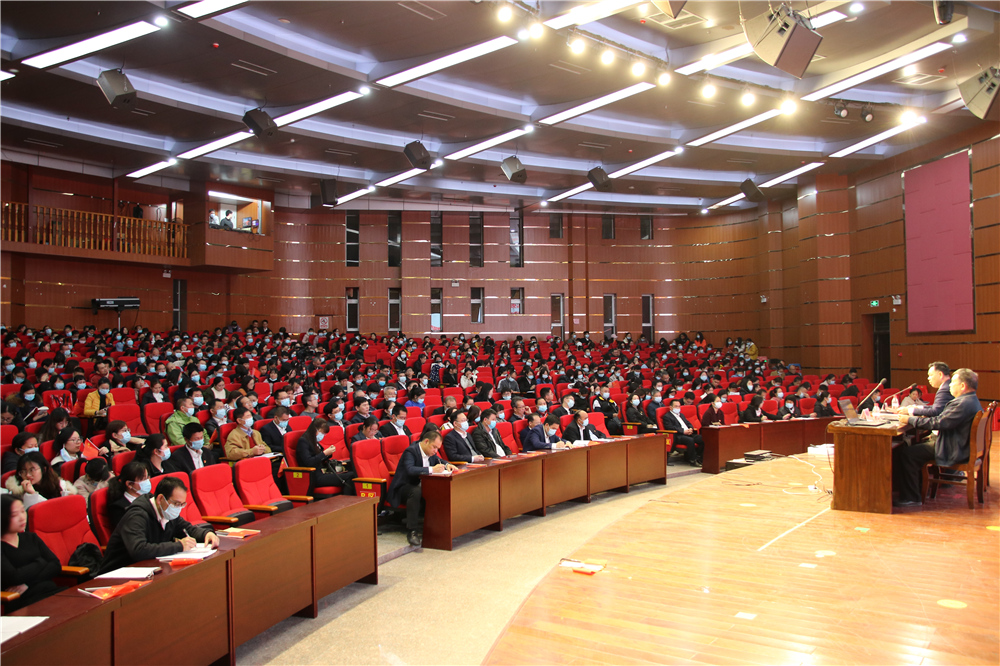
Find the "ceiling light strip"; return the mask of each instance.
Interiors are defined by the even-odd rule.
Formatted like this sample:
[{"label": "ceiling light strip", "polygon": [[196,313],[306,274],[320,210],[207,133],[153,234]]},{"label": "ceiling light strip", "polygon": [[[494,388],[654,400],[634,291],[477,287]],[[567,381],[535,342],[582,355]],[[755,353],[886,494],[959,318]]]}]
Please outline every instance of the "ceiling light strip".
[{"label": "ceiling light strip", "polygon": [[207,15],[216,13],[243,3],[248,0],[202,0],[202,1],[191,4],[176,10],[192,18],[197,19]]},{"label": "ceiling light strip", "polygon": [[618,170],[612,173],[608,174],[609,178],[616,179],[628,175],[683,152],[683,147],[677,147],[676,149],[664,152]]},{"label": "ceiling light strip", "polygon": [[941,42],[936,42],[918,50],[862,72],[809,94],[802,97],[803,101],[816,101],[841,92],[894,70],[919,61],[925,58],[949,49],[952,45]]},{"label": "ceiling light strip", "polygon": [[139,170],[127,174],[127,177],[136,178],[140,178],[168,167],[176,164],[176,159],[169,159]]},{"label": "ceiling light strip", "polygon": [[361,92],[349,91],[335,96],[281,116],[274,118],[275,124],[280,127],[296,122],[364,96]]},{"label": "ceiling light strip", "polygon": [[926,122],[926,117],[921,117],[911,122],[907,122],[838,151],[829,156],[833,158],[838,158],[846,156],[878,143],[919,125]]},{"label": "ceiling light strip", "polygon": [[379,182],[375,183],[375,187],[387,187],[398,183],[420,174],[426,172],[426,169],[418,168],[414,168],[407,171],[385,179]]},{"label": "ceiling light strip", "polygon": [[759,186],[759,188],[766,188],[774,186],[796,177],[802,174],[825,165],[823,162],[814,162],[798,168],[783,175],[766,182]]},{"label": "ceiling light strip", "polygon": [[545,21],[544,25],[554,30],[558,30],[575,24],[580,25],[601,19],[629,8],[640,3],[635,0],[604,0],[595,4],[577,6],[567,13]]},{"label": "ceiling light strip", "polygon": [[835,10],[834,11],[830,11],[813,18],[809,19],[813,29],[817,30],[847,18],[847,15]]},{"label": "ceiling light strip", "polygon": [[687,143],[688,146],[700,146],[712,142],[729,135],[770,119],[781,115],[781,111],[777,109],[772,109],[756,116],[697,139]]},{"label": "ceiling light strip", "polygon": [[5,81],[7,80],[15,77],[15,75],[9,72],[4,71],[0,71],[0,81]]},{"label": "ceiling light strip", "polygon": [[553,125],[621,100],[656,87],[654,83],[640,82],[629,87],[590,101],[540,120],[540,124]]},{"label": "ceiling light strip", "polygon": [[739,194],[719,202],[708,207],[709,210],[717,209],[717,208],[735,203],[736,202],[745,198],[745,194],[741,193]]},{"label": "ceiling light strip", "polygon": [[228,146],[248,138],[252,138],[253,134],[245,131],[233,134],[180,154],[178,157],[185,159],[193,159]]},{"label": "ceiling light strip", "polygon": [[518,43],[517,39],[507,36],[501,36],[451,54],[384,78],[377,80],[377,84],[387,87],[393,87],[478,57],[489,54]]},{"label": "ceiling light strip", "polygon": [[492,138],[445,156],[445,159],[454,160],[459,160],[513,139],[523,136],[531,131],[527,128],[520,128]]},{"label": "ceiling light strip", "polygon": [[360,189],[341,197],[337,198],[336,204],[340,205],[361,197],[370,193],[376,189],[371,186],[369,187]]},{"label": "ceiling light strip", "polygon": [[158,26],[145,21],[140,21],[76,43],[28,58],[22,61],[26,65],[41,69],[73,60],[160,30]]},{"label": "ceiling light strip", "polygon": [[677,73],[687,76],[702,71],[707,71],[747,56],[753,53],[753,48],[749,42],[745,42],[738,46],[718,53],[710,54],[695,62],[676,69]]},{"label": "ceiling light strip", "polygon": [[553,203],[580,193],[592,188],[593,188],[593,184],[589,182],[585,184],[572,189],[554,196],[547,199],[548,203]]}]

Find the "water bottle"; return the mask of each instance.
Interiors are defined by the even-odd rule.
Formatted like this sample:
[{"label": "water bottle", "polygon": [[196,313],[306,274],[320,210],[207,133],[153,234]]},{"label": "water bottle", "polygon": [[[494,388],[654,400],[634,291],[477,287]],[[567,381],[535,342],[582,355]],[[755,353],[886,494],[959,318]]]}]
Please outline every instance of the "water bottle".
[{"label": "water bottle", "polygon": [[895,411],[899,409],[899,403],[898,396],[894,396],[892,400],[892,409]]}]

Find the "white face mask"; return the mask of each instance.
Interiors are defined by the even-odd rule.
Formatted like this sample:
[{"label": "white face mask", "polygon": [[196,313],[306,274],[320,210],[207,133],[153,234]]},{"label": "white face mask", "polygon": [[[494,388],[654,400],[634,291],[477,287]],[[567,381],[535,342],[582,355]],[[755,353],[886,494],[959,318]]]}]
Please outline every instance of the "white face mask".
[{"label": "white face mask", "polygon": [[715,409],[719,410],[720,409],[721,409],[722,404],[721,400],[720,402],[715,402],[714,405]]}]

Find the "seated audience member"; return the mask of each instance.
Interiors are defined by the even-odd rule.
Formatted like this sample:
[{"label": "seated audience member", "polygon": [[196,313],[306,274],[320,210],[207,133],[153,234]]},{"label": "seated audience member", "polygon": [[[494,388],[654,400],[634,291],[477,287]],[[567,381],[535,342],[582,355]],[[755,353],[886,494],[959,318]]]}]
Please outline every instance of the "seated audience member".
[{"label": "seated audience member", "polygon": [[220,221],[215,210],[209,210],[208,224],[210,228],[220,228]]},{"label": "seated audience member", "polygon": [[175,411],[166,419],[166,436],[171,446],[180,446],[184,444],[183,433],[182,435],[183,427],[189,423],[200,423],[199,419],[195,416],[195,411],[192,398],[185,396],[179,396],[175,402]]},{"label": "seated audience member", "polygon": [[134,460],[123,466],[120,474],[111,478],[108,485],[107,502],[108,517],[112,528],[117,525],[126,510],[136,498],[147,494],[152,491],[151,479],[148,467],[144,463]]},{"label": "seated audience member", "polygon": [[462,412],[457,412],[452,415],[451,422],[453,427],[444,437],[443,444],[447,458],[453,462],[479,463],[485,458],[476,450],[468,430],[470,426],[468,416]]},{"label": "seated audience member", "polygon": [[519,398],[514,398],[511,402],[511,415],[509,421],[512,423],[525,419],[527,414],[527,409],[523,399]]},{"label": "seated audience member", "polygon": [[437,454],[442,445],[441,433],[431,430],[425,432],[419,441],[406,449],[401,456],[387,492],[389,505],[393,507],[406,505],[406,526],[408,542],[413,546],[421,546],[421,536],[419,532],[421,528],[420,514],[422,501],[421,492],[421,477],[426,474],[457,470],[454,466],[441,460]]},{"label": "seated audience member", "polygon": [[71,426],[82,433],[83,429],[78,419],[71,417],[68,411],[63,408],[57,408],[51,411],[41,430],[38,435],[39,442],[44,442],[54,440],[60,431]]},{"label": "seated audience member", "polygon": [[533,419],[529,422],[530,430],[526,428],[522,435],[522,447],[525,452],[558,448],[563,448],[562,439],[558,436],[559,417],[548,415],[542,423],[536,414],[532,414]]},{"label": "seated audience member", "polygon": [[182,510],[189,500],[186,485],[178,478],[169,476],[160,479],[153,494],[140,496],[133,501],[115,528],[109,540],[100,571],[104,573],[141,561],[191,550],[200,542],[212,547],[218,547],[219,539],[209,525],[192,525],[180,516]]},{"label": "seated audience member", "polygon": [[147,465],[151,477],[156,477],[164,474],[170,471],[165,468],[165,461],[171,457],[170,445],[162,435],[154,434],[146,438],[145,442],[136,452],[134,459]]},{"label": "seated audience member", "polygon": [[913,387],[906,395],[902,400],[900,404],[901,409],[911,406],[918,407],[922,407],[928,405],[922,399],[922,393],[921,389],[917,387]]},{"label": "seated audience member", "polygon": [[852,379],[848,376],[845,375],[841,382],[844,388],[840,395],[845,398],[848,397],[858,397],[859,393],[858,386],[854,384]]},{"label": "seated audience member", "polygon": [[165,461],[164,468],[167,473],[184,472],[190,476],[194,471],[212,463],[209,458],[204,448],[207,436],[203,427],[197,423],[190,423],[184,426],[182,433],[186,445],[172,454],[169,459]]},{"label": "seated audience member", "polygon": [[592,404],[592,411],[603,413],[605,420],[605,425],[610,435],[619,435],[623,434],[618,418],[618,406],[614,401],[610,399],[610,388],[606,385],[600,387],[599,392],[594,396]]},{"label": "seated audience member", "polygon": [[14,425],[18,430],[18,432],[24,432],[25,425],[18,409],[10,403],[3,401],[0,405],[0,425]]},{"label": "seated audience member", "polygon": [[763,421],[774,421],[778,420],[777,415],[768,413],[762,410],[763,397],[759,395],[754,395],[746,409],[740,413],[739,419],[740,423],[759,423]]},{"label": "seated audience member", "polygon": [[831,405],[832,399],[829,393],[825,392],[821,392],[818,397],[812,413],[809,415],[815,417],[835,417],[837,414]]},{"label": "seated audience member", "polygon": [[133,437],[126,422],[119,420],[110,421],[105,431],[105,444],[112,454],[115,454],[136,449],[144,443],[144,438],[137,437]]},{"label": "seated audience member", "polygon": [[351,443],[370,439],[382,439],[382,436],[379,431],[379,427],[378,418],[371,416],[362,422],[362,426],[355,435],[351,439]]},{"label": "seated audience member", "polygon": [[873,410],[877,404],[881,407],[881,388],[875,388],[873,393],[858,405],[857,410],[859,413],[864,411],[866,409]]},{"label": "seated audience member", "polygon": [[106,428],[108,408],[115,405],[114,397],[110,394],[111,382],[108,377],[101,377],[96,384],[97,390],[88,394],[84,402],[83,416],[90,419],[90,428],[96,431]]},{"label": "seated audience member", "polygon": [[150,381],[149,389],[143,396],[140,402],[141,406],[144,407],[151,403],[161,403],[167,401],[167,394],[159,377]]},{"label": "seated audience member", "polygon": [[[687,463],[693,466],[701,466],[704,445],[701,435],[694,430],[692,425],[682,413],[680,401],[675,398],[670,401],[668,412],[663,415],[663,425],[665,429],[676,432],[673,437],[675,446],[685,446],[684,456]],[[756,395],[755,399],[761,397]]]},{"label": "seated audience member", "polygon": [[323,448],[322,443],[330,431],[330,423],[323,419],[314,419],[296,443],[296,460],[300,466],[316,468],[311,478],[310,491],[317,487],[334,486],[344,488],[344,494],[355,495],[353,480],[356,476],[348,451],[345,446],[346,457],[343,461],[336,458],[337,446],[331,442],[332,438],[325,440],[330,444]]},{"label": "seated audience member", "polygon": [[573,413],[574,418],[565,428],[563,434],[563,438],[569,442],[598,440],[603,439],[608,439],[609,435],[599,430],[592,424],[590,424],[587,412],[583,410],[578,410]]},{"label": "seated audience member", "polygon": [[711,402],[700,419],[703,426],[721,426],[725,425],[725,415],[722,409],[723,403],[721,397],[709,392],[706,397],[711,396]]},{"label": "seated audience member", "polygon": [[85,500],[89,497],[91,493],[101,488],[107,487],[110,479],[112,475],[107,462],[104,458],[98,458],[88,460],[84,468],[84,473],[75,481],[73,485],[79,495],[83,496]]},{"label": "seated audience member", "polygon": [[[67,427],[58,433],[54,441],[54,445],[53,450],[58,453],[49,463],[57,469],[64,463],[74,461],[79,458],[83,443],[83,439],[74,427]],[[102,452],[106,453],[107,449],[103,447]]]},{"label": "seated audience member", "polygon": [[36,452],[39,450],[38,440],[35,434],[30,432],[20,432],[11,440],[11,449],[3,453],[2,461],[2,473],[16,470],[19,458],[25,453]]},{"label": "seated audience member", "polygon": [[559,417],[570,415],[575,405],[575,398],[571,395],[567,394],[562,398],[560,406],[553,409],[550,413],[551,415]]},{"label": "seated audience member", "polygon": [[303,409],[299,415],[302,416],[310,416],[312,419],[323,418],[319,411],[319,403],[320,397],[318,392],[314,390],[303,394],[302,399]]},{"label": "seated audience member", "polygon": [[[203,425],[209,440],[205,448],[212,448],[215,444],[215,435],[221,426],[229,422],[228,418],[230,411],[225,401],[215,398],[210,398],[207,402],[207,411],[210,415]],[[224,443],[219,443],[220,450]],[[196,418],[194,419],[200,423],[200,419]]]},{"label": "seated audience member", "polygon": [[899,490],[899,497],[894,506],[917,506],[922,503],[921,474],[925,465],[930,462],[943,467],[968,463],[970,454],[969,443],[972,422],[982,406],[976,392],[978,385],[978,375],[970,369],[960,368],[951,375],[949,389],[954,399],[947,404],[939,415],[933,417],[913,416],[903,413],[898,417],[901,424],[912,424],[915,428],[937,432],[926,441],[907,446],[902,444],[893,450],[894,487]]},{"label": "seated audience member", "polygon": [[788,396],[779,401],[780,406],[776,414],[779,420],[788,420],[793,418],[797,418],[802,416],[796,400],[793,396]]},{"label": "seated audience member", "polygon": [[48,417],[48,408],[44,406],[41,395],[42,390],[36,388],[33,384],[26,382],[22,383],[18,391],[8,396],[6,401],[14,406],[18,409],[20,416],[24,423],[28,424],[43,421]]},{"label": "seated audience member", "polygon": [[371,404],[367,398],[360,399],[356,398],[354,407],[356,412],[355,416],[348,421],[348,424],[364,423],[369,417],[372,417],[371,408]]},{"label": "seated audience member", "polygon": [[646,414],[648,421],[658,426],[658,421],[656,412],[660,408],[664,406],[662,394],[659,389],[654,388],[652,391],[650,400],[646,407]]},{"label": "seated audience member", "polygon": [[404,426],[407,416],[407,407],[402,405],[396,404],[392,411],[390,420],[379,429],[380,436],[385,437],[400,435],[406,436],[408,440],[412,440],[412,434],[408,427]]},{"label": "seated audience member", "polygon": [[[638,434],[650,433],[658,431],[658,426],[655,419],[655,409],[654,412],[654,417],[650,418],[647,412],[642,409],[640,396],[636,393],[632,393],[629,397],[625,411],[626,423],[635,425]],[[655,403],[652,401],[648,404],[660,407],[659,403]]]},{"label": "seated audience member", "polygon": [[76,490],[71,483],[61,478],[58,474],[39,452],[31,452],[23,454],[19,459],[16,472],[7,479],[5,487],[13,496],[22,499],[26,507],[50,499],[63,496],[76,494]]},{"label": "seated audience member", "polygon": [[496,410],[488,409],[482,412],[479,426],[472,433],[472,442],[475,450],[485,458],[496,458],[512,455],[512,451],[504,443],[497,427],[499,421]]},{"label": "seated audience member", "polygon": [[[905,407],[905,412],[911,416],[932,417],[937,416],[942,413],[946,405],[950,403],[954,398],[950,390],[951,374],[949,366],[942,362],[932,362],[928,367],[927,376],[929,385],[936,390],[934,401],[931,405],[909,405]],[[901,405],[900,413],[904,411]]]},{"label": "seated audience member", "polygon": [[4,611],[10,613],[52,595],[60,589],[52,580],[61,573],[61,564],[58,558],[46,545],[38,534],[25,531],[27,519],[26,509],[22,500],[11,495],[3,495],[0,499],[0,512],[2,523],[2,530],[0,550],[2,554],[2,573],[3,589],[7,592],[19,593],[19,598],[5,604]]},{"label": "seated audience member", "polygon": [[424,406],[424,399],[426,392],[423,388],[417,387],[408,392],[408,399],[404,407],[416,407],[423,410]]},{"label": "seated audience member", "polygon": [[541,432],[535,429],[541,424],[541,416],[537,413],[527,413],[525,419],[527,423],[525,428],[522,429],[519,436],[522,450],[525,451],[535,450],[536,446],[532,442],[532,447],[528,448],[527,440],[534,440],[541,436]]},{"label": "seated audience member", "polygon": [[254,421],[251,411],[245,407],[241,406],[234,411],[234,417],[237,427],[232,429],[227,436],[224,450],[226,459],[235,461],[272,452],[263,441],[261,434],[253,428]]},{"label": "seated audience member", "polygon": [[267,424],[261,427],[259,431],[263,442],[272,452],[284,454],[284,437],[289,431],[289,421],[291,417],[291,413],[289,409],[280,405],[273,408],[269,414],[270,420]]}]

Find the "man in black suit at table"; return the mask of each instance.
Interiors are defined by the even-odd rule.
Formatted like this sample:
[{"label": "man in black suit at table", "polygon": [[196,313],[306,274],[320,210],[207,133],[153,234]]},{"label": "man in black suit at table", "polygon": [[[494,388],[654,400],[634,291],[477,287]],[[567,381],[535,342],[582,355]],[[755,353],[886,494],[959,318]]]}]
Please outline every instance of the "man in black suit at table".
[{"label": "man in black suit at table", "polygon": [[260,433],[264,442],[270,449],[273,453],[284,453],[284,437],[288,430],[288,425],[291,415],[291,411],[287,408],[279,405],[271,410],[270,415],[272,420],[260,428]]},{"label": "man in black suit at table", "polygon": [[601,440],[609,438],[608,434],[597,429],[594,425],[589,423],[588,413],[583,410],[578,410],[574,412],[574,418],[566,427],[563,432],[563,438],[568,442]]},{"label": "man in black suit at table", "polygon": [[407,437],[408,441],[412,441],[412,433],[405,424],[408,410],[404,405],[398,403],[393,407],[390,421],[380,427],[379,432],[382,437],[387,437],[399,435],[403,435]]},{"label": "man in black suit at table", "polygon": [[685,446],[685,459],[688,464],[700,467],[702,463],[702,453],[704,445],[701,435],[694,430],[692,425],[681,412],[680,400],[672,399],[669,404],[670,410],[663,415],[663,425],[666,430],[675,431],[674,438],[675,444]]},{"label": "man in black suit at table", "polygon": [[456,462],[460,461],[468,463],[476,463],[481,462],[485,459],[476,449],[470,434],[468,433],[469,423],[467,415],[462,412],[455,412],[452,421],[453,427],[445,436],[443,442],[447,458],[451,461]]},{"label": "man in black suit at table", "polygon": [[473,445],[477,452],[486,458],[506,457],[513,454],[510,448],[504,443],[500,434],[496,427],[498,422],[497,412],[492,409],[487,409],[482,413],[479,426],[472,433]]},{"label": "man in black suit at table", "polygon": [[422,500],[421,493],[421,475],[453,471],[457,468],[439,458],[437,454],[442,444],[441,436],[438,431],[430,430],[425,432],[420,441],[413,444],[404,451],[401,456],[387,492],[388,505],[395,508],[405,504],[406,510],[406,524],[408,542],[413,546],[421,546],[421,536],[417,533],[421,526],[420,513]]}]

